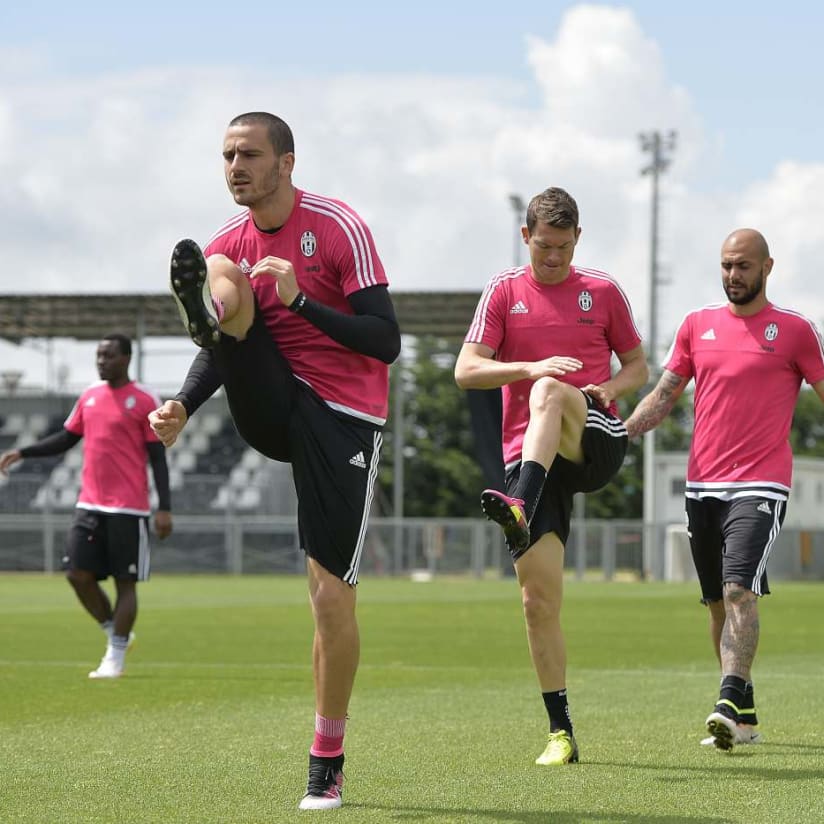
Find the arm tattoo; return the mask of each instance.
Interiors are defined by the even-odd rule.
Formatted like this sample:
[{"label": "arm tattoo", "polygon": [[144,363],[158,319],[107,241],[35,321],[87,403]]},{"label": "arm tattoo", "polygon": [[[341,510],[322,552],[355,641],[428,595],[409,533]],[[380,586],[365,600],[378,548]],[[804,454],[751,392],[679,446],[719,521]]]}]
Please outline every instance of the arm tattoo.
[{"label": "arm tattoo", "polygon": [[654,390],[641,401],[626,423],[629,436],[635,438],[657,427],[671,410],[680,394],[685,382],[682,377],[665,370]]}]

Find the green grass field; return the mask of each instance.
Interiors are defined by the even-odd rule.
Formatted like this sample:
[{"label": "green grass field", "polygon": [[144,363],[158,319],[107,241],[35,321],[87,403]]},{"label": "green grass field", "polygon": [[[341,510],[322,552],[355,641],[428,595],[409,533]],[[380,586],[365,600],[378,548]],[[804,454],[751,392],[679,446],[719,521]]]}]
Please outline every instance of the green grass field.
[{"label": "green grass field", "polygon": [[81,609],[61,576],[0,575],[0,821],[51,824],[66,822],[249,824],[331,818],[344,822],[515,822],[686,824],[694,822],[824,822],[824,586],[779,583],[761,605],[762,640],[754,682],[765,744],[724,753],[697,745],[717,691],[718,674],[709,646],[704,612],[693,585],[568,582],[565,605],[570,701],[582,762],[548,770],[532,763],[544,746],[545,714],[528,658],[517,587],[513,581],[440,580],[428,583],[366,579],[359,587],[362,656],[347,734],[347,783],[341,811],[298,813],[312,731],[311,622],[302,578],[158,577],[140,587],[141,612],[126,677],[114,682],[93,682],[86,677],[103,652],[103,635]]}]

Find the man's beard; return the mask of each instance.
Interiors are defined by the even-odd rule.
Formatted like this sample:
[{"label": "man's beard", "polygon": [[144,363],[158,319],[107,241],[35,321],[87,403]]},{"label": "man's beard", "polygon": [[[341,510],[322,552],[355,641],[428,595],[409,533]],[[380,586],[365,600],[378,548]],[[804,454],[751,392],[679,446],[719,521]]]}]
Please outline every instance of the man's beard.
[{"label": "man's beard", "polygon": [[233,187],[231,189],[232,195],[236,203],[242,206],[251,207],[264,200],[272,197],[278,192],[280,181],[276,171],[275,171],[263,182],[263,190],[249,191],[249,183],[247,183],[247,190],[238,196]]},{"label": "man's beard", "polygon": [[723,285],[728,300],[735,305],[743,306],[748,304],[757,298],[763,289],[764,277],[763,266],[758,277],[751,287],[747,288],[744,292],[734,296],[731,293],[730,287],[725,283]]}]

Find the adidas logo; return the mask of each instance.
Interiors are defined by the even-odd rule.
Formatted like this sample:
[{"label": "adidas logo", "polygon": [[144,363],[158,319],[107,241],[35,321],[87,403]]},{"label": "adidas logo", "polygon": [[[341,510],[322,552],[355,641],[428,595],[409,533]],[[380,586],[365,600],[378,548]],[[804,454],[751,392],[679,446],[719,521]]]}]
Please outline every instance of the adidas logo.
[{"label": "adidas logo", "polygon": [[529,310],[521,299],[514,304],[510,310],[510,314],[523,314],[528,313]]},{"label": "adidas logo", "polygon": [[763,512],[770,515],[772,514],[769,504],[765,501],[757,505],[757,511]]},{"label": "adidas logo", "polygon": [[361,451],[356,454],[349,459],[349,463],[354,466],[365,469],[366,465],[364,453]]},{"label": "adidas logo", "polygon": [[713,328],[711,328],[704,332],[700,337],[700,339],[705,340],[715,340],[716,336]]},{"label": "adidas logo", "polygon": [[238,264],[238,268],[239,267],[243,273],[247,275],[251,273],[253,267],[249,263],[248,261],[244,256]]}]

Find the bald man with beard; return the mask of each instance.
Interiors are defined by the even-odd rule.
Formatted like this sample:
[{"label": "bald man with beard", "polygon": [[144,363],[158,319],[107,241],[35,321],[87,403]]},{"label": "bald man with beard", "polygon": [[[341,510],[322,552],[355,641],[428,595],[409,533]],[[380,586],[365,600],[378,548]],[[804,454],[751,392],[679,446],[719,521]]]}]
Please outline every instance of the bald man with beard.
[{"label": "bald man with beard", "polygon": [[701,743],[730,751],[734,745],[760,743],[751,673],[759,638],[758,598],[769,593],[766,565],[784,519],[792,475],[792,455],[788,437],[802,380],[807,382],[824,402],[824,350],[820,333],[809,319],[797,312],[773,305],[766,296],[766,285],[774,262],[763,234],[747,227],[730,233],[721,247],[721,280],[727,301],[690,312],[680,324],[657,386],[641,402],[625,424],[632,439],[656,427],[666,417],[689,382],[695,379],[694,406],[695,420],[686,479],[686,507],[688,535],[704,603],[708,607],[711,640],[723,674],[719,697],[705,724],[710,735]]}]

